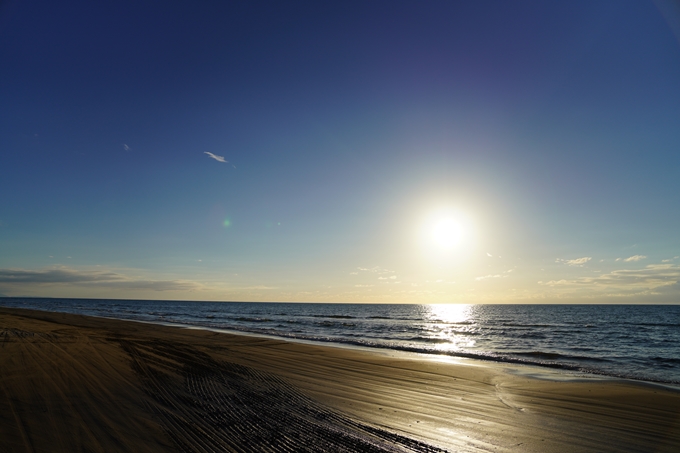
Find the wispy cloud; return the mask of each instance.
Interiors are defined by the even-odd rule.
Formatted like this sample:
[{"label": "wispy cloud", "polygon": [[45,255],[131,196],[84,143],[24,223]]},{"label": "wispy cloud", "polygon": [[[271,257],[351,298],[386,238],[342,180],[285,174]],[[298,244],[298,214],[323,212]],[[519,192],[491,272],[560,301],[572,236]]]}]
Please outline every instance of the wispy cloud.
[{"label": "wispy cloud", "polygon": [[129,151],[131,148],[126,144],[124,144],[122,145],[124,150],[127,151]]},{"label": "wispy cloud", "polygon": [[223,156],[219,156],[214,154],[210,152],[203,152],[206,154],[210,157],[218,161],[218,162],[227,163],[227,162]]},{"label": "wispy cloud", "polygon": [[394,273],[394,271],[379,267],[380,266],[376,266],[371,268],[357,267],[358,270],[364,272],[376,273],[382,275],[387,274]]},{"label": "wispy cloud", "polygon": [[183,280],[159,280],[140,278],[126,275],[118,272],[97,270],[91,271],[80,270],[64,267],[39,270],[11,269],[0,269],[0,285],[67,285],[90,286],[124,289],[149,290],[157,291],[194,290],[199,290],[202,286],[195,282]]},{"label": "wispy cloud", "polygon": [[494,274],[490,274],[485,276],[476,277],[475,280],[479,281],[492,278],[498,278],[507,277],[507,275]]},{"label": "wispy cloud", "polygon": [[569,284],[569,281],[563,279],[561,280],[553,280],[546,282],[540,281],[537,283],[544,285],[554,286],[557,285],[562,285]]},{"label": "wispy cloud", "polygon": [[235,166],[228,161],[222,156],[216,155],[210,152],[203,152],[206,154],[211,158],[219,162],[224,163],[229,163],[233,168],[237,168]]},{"label": "wispy cloud", "polygon": [[624,262],[634,262],[642,260],[647,258],[646,256],[642,255],[636,255],[623,259]]},{"label": "wispy cloud", "polygon": [[584,257],[580,258],[568,260],[564,259],[556,259],[557,264],[558,263],[563,263],[572,266],[582,266],[588,262],[591,261],[592,257]]}]

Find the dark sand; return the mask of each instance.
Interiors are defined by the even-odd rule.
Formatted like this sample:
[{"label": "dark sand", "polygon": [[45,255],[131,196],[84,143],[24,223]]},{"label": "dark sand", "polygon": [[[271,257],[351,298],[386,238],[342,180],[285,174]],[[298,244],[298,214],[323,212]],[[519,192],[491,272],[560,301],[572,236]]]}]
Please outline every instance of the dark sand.
[{"label": "dark sand", "polygon": [[447,451],[578,452],[680,452],[680,392],[650,385],[606,380],[571,382],[540,380],[507,373],[502,366],[469,361],[458,364],[266,339],[73,315],[0,308],[0,452],[107,452],[180,451],[194,452],[400,451],[431,452]]}]

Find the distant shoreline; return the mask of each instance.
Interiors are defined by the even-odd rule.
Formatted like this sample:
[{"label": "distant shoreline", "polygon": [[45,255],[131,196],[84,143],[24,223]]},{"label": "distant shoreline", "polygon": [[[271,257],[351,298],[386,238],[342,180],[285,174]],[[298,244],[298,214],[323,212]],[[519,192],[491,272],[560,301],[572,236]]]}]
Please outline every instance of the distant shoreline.
[{"label": "distant shoreline", "polygon": [[59,297],[37,296],[6,296],[0,295],[0,302],[3,299],[36,299],[47,300],[51,299],[60,300],[76,300],[85,301],[89,300],[98,301],[109,301],[116,300],[128,302],[136,301],[147,302],[161,302],[212,303],[272,304],[312,304],[335,305],[447,305],[489,305],[504,306],[509,305],[532,306],[547,306],[562,305],[567,306],[571,305],[594,306],[675,306],[680,305],[680,302],[656,303],[587,303],[583,302],[565,303],[560,304],[556,303],[494,303],[474,304],[442,303],[419,303],[377,302],[343,302],[289,301],[268,301],[210,300],[184,299],[161,299],[115,298],[117,299],[98,297]]}]

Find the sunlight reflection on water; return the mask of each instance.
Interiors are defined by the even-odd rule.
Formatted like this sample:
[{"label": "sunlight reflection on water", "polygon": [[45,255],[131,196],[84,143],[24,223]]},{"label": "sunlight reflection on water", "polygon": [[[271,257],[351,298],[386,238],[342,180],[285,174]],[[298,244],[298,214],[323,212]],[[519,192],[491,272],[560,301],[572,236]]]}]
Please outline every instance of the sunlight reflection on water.
[{"label": "sunlight reflection on water", "polygon": [[435,349],[439,351],[445,351],[447,352],[460,350],[474,346],[475,342],[468,334],[474,327],[473,312],[474,306],[465,304],[435,304],[426,306],[430,312],[426,315],[426,319],[431,323],[427,332],[431,342],[436,343]]}]

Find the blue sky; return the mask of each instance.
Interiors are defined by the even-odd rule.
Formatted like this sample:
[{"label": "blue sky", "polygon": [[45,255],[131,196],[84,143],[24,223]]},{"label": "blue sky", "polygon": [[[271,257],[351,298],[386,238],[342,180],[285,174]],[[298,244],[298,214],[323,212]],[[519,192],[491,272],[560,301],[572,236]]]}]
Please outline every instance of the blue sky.
[{"label": "blue sky", "polygon": [[[680,295],[680,6],[671,0],[555,2],[531,1],[208,2],[84,2],[11,1],[0,3],[0,292],[9,296],[96,297],[205,300],[459,303],[679,303]],[[465,225],[455,246],[431,236],[432,227],[451,213]]]}]

